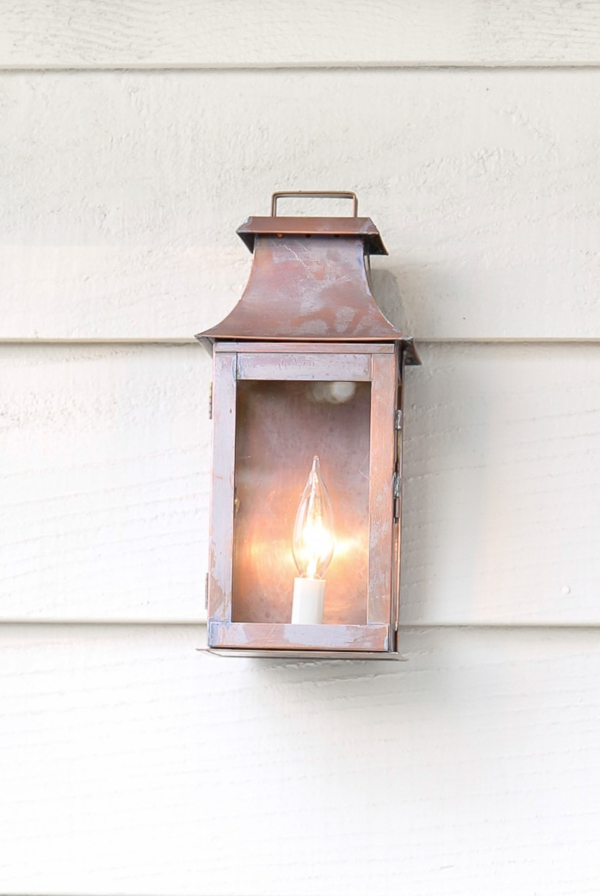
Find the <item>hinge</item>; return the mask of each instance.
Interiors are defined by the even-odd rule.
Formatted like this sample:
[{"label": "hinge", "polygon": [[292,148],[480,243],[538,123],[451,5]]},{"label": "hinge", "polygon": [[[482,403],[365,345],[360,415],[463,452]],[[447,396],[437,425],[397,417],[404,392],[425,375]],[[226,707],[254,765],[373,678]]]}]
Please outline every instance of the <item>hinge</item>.
[{"label": "hinge", "polygon": [[395,429],[399,432],[402,428],[402,410],[398,409],[395,414]]},{"label": "hinge", "polygon": [[209,388],[208,411],[209,420],[212,420],[213,414],[213,382],[211,381]]},{"label": "hinge", "polygon": [[393,496],[393,516],[395,522],[400,519],[400,506],[401,484],[401,477],[396,469],[393,474],[392,482]]},{"label": "hinge", "polygon": [[205,576],[205,609],[208,610],[208,604],[209,584],[209,576],[208,571]]}]

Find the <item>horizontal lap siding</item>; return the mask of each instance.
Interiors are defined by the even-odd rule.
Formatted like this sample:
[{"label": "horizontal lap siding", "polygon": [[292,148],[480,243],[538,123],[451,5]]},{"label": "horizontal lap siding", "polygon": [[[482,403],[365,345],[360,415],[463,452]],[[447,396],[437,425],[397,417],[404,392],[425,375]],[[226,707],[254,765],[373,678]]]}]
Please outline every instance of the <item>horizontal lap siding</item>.
[{"label": "horizontal lap siding", "polygon": [[[598,890],[599,632],[570,626],[600,625],[598,550],[600,542],[600,343],[598,307],[600,207],[599,69],[600,61],[600,8],[595,2],[460,0],[249,2],[245,0],[5,2],[0,10],[0,303],[0,339],[22,344],[0,346],[0,891],[4,893],[157,896],[508,896],[581,896]],[[424,365],[407,371],[400,649],[406,663],[231,660],[202,652],[209,490],[208,358],[197,345],[142,345],[143,340],[183,340],[220,320],[240,296],[252,259],[233,231],[250,214],[266,214],[271,191],[288,188],[357,190],[361,213],[375,218],[391,256],[373,259],[374,291],[389,318],[419,339]],[[515,346],[433,343],[464,339],[516,340]],[[518,344],[519,340],[578,339],[569,346]],[[459,69],[413,71],[442,63]],[[509,67],[558,66],[556,72]],[[470,629],[412,627],[464,624]],[[531,631],[520,624],[562,626]]]},{"label": "horizontal lap siding", "polygon": [[[2,503],[0,510],[3,562],[0,574],[0,619],[198,621],[204,619],[204,580],[208,559],[209,425],[207,403],[211,361],[200,346],[29,346],[0,347],[3,426],[0,432]],[[600,538],[600,346],[438,345],[422,345],[423,366],[406,371],[404,495],[401,622],[407,624],[600,624],[598,553]]]},{"label": "horizontal lap siding", "polygon": [[[0,105],[5,134],[0,149],[1,227],[0,288],[3,299],[0,339],[97,339],[188,338],[220,320],[240,297],[252,258],[234,232],[249,214],[268,214],[270,192],[286,187],[357,190],[361,213],[373,215],[391,255],[373,260],[374,291],[391,320],[416,338],[598,338],[600,331],[597,303],[600,269],[597,236],[600,231],[600,132],[595,111],[600,107],[599,71],[519,71],[274,72],[16,73],[0,75]],[[319,213],[319,203],[306,204],[306,211]]]},{"label": "horizontal lap siding", "polygon": [[437,346],[423,351],[423,367],[408,370],[406,400],[405,500],[403,524],[403,580],[401,621],[408,623],[448,623],[509,624],[527,623],[600,624],[599,584],[600,498],[600,346]]},{"label": "horizontal lap siding", "polygon": [[0,628],[0,727],[2,798],[0,809],[0,878],[4,893],[134,894],[138,896],[281,896],[366,896],[433,896],[594,893],[596,888],[600,730],[600,656],[596,632],[464,631],[403,632],[401,642],[405,663],[230,660],[196,652],[197,632],[190,628],[44,627]]},{"label": "horizontal lap siding", "polygon": [[204,580],[208,557],[208,510],[210,425],[207,412],[211,361],[200,347],[143,347],[106,346],[0,346],[0,454],[3,462],[0,471],[0,555],[0,619],[164,620],[201,619],[204,611]]},{"label": "horizontal lap siding", "polygon": [[25,5],[16,0],[4,0],[0,14],[0,66],[161,66],[396,65],[591,64],[600,62],[600,10],[594,0],[564,3],[559,0],[538,0],[524,4],[519,0],[439,0],[390,2],[386,0],[308,0],[291,2],[232,0],[173,0],[167,4],[143,0],[106,0],[100,4],[91,0],[61,3],[34,0]]}]

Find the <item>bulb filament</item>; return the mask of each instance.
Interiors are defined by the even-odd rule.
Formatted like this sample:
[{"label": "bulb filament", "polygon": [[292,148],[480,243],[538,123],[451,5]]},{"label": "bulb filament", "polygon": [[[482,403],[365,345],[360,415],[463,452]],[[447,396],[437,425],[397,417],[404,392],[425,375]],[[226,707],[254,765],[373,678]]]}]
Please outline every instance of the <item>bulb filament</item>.
[{"label": "bulb filament", "polygon": [[293,540],[293,554],[300,576],[310,578],[322,578],[333,557],[335,541],[333,510],[329,494],[321,475],[319,457],[314,455],[311,470],[299,504],[294,527]]}]

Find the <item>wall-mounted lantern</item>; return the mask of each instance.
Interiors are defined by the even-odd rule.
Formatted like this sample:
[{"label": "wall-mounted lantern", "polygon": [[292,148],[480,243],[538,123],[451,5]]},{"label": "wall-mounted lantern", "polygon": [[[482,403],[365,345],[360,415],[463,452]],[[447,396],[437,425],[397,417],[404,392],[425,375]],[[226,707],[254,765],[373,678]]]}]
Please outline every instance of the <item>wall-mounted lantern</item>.
[{"label": "wall-mounted lantern", "polygon": [[[207,595],[209,648],[224,654],[386,658],[397,656],[399,573],[403,372],[405,364],[418,362],[412,343],[385,318],[374,301],[369,285],[369,255],[388,254],[371,219],[357,217],[357,201],[354,193],[278,193],[273,195],[271,217],[251,217],[236,231],[255,256],[243,298],[223,321],[196,337],[213,352],[212,422],[213,442],[210,553]],[[352,198],[354,217],[278,217],[277,199],[292,196]]]}]

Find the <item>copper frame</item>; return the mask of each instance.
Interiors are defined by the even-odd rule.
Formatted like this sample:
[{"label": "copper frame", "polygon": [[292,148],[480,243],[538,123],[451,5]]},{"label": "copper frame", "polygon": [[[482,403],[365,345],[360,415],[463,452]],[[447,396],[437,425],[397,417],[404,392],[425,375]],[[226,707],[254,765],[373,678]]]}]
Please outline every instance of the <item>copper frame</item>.
[{"label": "copper frame", "polygon": [[[308,657],[397,658],[401,485],[401,427],[403,370],[406,363],[418,363],[411,340],[402,335],[380,312],[370,291],[368,256],[387,252],[370,218],[250,218],[237,232],[256,256],[243,298],[223,322],[196,337],[213,351],[212,415],[213,419],[213,457],[210,552],[207,594],[209,650],[226,654]],[[236,619],[234,592],[234,563],[246,571],[248,559],[235,554],[237,406],[241,382],[298,383],[338,381],[370,384],[368,520],[368,555],[366,617],[361,624],[290,625],[279,617],[277,621],[254,621],[246,610],[244,619]],[[274,606],[286,599],[274,594]]]}]

